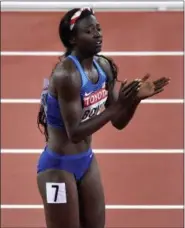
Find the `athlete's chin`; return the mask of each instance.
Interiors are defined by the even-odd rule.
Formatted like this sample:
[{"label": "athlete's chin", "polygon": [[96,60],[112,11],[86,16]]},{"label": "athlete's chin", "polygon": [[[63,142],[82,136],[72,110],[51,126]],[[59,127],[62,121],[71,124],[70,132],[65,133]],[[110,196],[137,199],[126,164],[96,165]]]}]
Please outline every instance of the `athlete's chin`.
[{"label": "athlete's chin", "polygon": [[92,56],[99,54],[97,53],[101,52],[102,48],[101,50],[101,47],[97,47],[93,49],[91,49],[88,53],[88,57],[94,57]]},{"label": "athlete's chin", "polygon": [[94,56],[95,55],[101,52],[102,48],[100,45],[98,48],[97,46],[94,52]]}]

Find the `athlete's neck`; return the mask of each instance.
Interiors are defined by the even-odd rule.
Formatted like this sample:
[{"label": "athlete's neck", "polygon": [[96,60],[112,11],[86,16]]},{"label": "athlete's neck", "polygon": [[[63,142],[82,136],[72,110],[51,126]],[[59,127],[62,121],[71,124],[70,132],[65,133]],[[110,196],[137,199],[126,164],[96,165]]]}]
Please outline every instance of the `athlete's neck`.
[{"label": "athlete's neck", "polygon": [[92,68],[93,62],[93,56],[89,57],[87,57],[81,53],[76,50],[73,50],[71,54],[77,57],[78,61],[86,68],[88,68],[86,69]]}]

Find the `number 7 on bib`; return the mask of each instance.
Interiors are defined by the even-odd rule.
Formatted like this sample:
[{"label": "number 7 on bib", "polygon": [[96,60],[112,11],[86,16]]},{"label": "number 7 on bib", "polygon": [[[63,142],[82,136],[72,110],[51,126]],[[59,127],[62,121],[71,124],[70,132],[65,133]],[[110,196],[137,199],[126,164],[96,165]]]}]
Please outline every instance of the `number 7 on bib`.
[{"label": "number 7 on bib", "polygon": [[46,191],[47,203],[58,204],[63,203],[67,203],[66,191],[66,187],[65,183],[46,183]]}]

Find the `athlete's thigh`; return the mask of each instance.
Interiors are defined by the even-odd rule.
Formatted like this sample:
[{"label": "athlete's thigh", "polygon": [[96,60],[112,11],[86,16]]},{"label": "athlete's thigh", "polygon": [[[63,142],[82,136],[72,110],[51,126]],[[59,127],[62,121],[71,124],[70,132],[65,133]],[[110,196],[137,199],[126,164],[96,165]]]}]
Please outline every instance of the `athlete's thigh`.
[{"label": "athlete's thigh", "polygon": [[88,171],[81,181],[78,186],[79,193],[80,215],[81,220],[81,224],[83,228],[104,228],[105,224],[105,201],[103,187],[97,161],[95,157],[95,155]]},{"label": "athlete's thigh", "polygon": [[37,179],[38,188],[43,201],[47,228],[63,228],[61,227],[70,228],[79,228],[79,213],[78,194],[77,189],[76,182],[72,174],[62,170],[48,170],[38,174]]}]

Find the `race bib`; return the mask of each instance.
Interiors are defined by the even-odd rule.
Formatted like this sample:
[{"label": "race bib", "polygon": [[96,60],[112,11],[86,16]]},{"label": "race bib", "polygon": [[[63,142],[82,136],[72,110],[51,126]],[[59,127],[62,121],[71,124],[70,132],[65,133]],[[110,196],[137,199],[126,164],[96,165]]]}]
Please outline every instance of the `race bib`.
[{"label": "race bib", "polygon": [[46,183],[46,193],[47,203],[58,204],[67,203],[66,188],[66,187],[65,183]]}]

